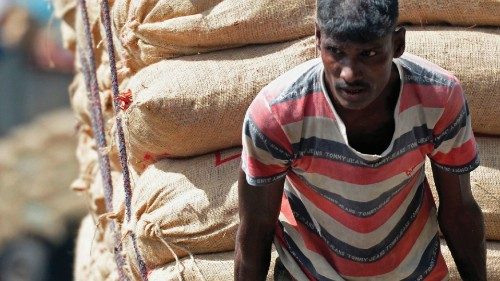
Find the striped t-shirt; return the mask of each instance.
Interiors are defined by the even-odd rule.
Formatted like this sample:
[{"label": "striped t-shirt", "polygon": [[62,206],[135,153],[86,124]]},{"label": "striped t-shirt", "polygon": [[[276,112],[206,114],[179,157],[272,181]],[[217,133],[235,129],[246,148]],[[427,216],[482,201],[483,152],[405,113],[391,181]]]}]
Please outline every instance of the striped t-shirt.
[{"label": "striped t-shirt", "polygon": [[458,174],[469,172],[479,165],[476,144],[472,132],[468,108],[459,81],[450,73],[423,59],[409,54],[394,60],[400,75],[401,87],[394,114],[395,130],[390,144],[381,155],[362,154],[348,145],[345,125],[337,114],[325,89],[323,77],[323,65],[318,58],[300,65],[284,74],[264,88],[254,100],[247,112],[243,128],[243,142],[242,167],[246,174],[248,183],[255,186],[267,184],[286,177],[282,204],[274,242],[284,265],[296,280],[447,280],[448,270],[440,251],[435,204],[423,169],[426,156],[441,169]]}]

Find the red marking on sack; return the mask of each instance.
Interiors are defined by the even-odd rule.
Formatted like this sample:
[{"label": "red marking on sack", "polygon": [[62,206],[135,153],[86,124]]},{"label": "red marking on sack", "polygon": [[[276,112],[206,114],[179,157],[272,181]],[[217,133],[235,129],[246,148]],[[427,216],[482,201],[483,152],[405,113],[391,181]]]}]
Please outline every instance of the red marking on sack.
[{"label": "red marking on sack", "polygon": [[126,91],[119,94],[118,96],[118,100],[120,103],[119,105],[120,109],[124,111],[125,110],[129,107],[133,100],[132,93],[130,89],[127,89]]},{"label": "red marking on sack", "polygon": [[219,166],[225,163],[238,158],[241,156],[241,153],[238,153],[234,155],[232,155],[223,159],[220,151],[216,152],[215,153],[215,158],[216,156],[215,163],[215,167]]},{"label": "red marking on sack", "polygon": [[145,153],[143,157],[143,160],[146,161],[152,161],[153,159],[153,158],[152,154],[148,153]]},{"label": "red marking on sack", "polygon": [[138,166],[139,164],[141,168],[144,169],[150,164],[152,163],[154,159],[155,159],[153,155],[149,153],[145,153],[143,156],[142,160],[138,161],[137,162]]}]

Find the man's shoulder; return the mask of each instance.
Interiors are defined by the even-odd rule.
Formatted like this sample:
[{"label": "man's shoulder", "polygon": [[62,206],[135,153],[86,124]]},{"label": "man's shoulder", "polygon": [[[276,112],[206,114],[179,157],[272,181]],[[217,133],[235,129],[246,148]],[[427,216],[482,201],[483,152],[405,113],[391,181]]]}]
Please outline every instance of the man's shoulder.
[{"label": "man's shoulder", "polygon": [[287,71],[271,82],[260,91],[249,106],[245,116],[245,125],[252,120],[260,124],[260,129],[263,133],[272,131],[276,132],[281,130],[279,127],[302,117],[305,106],[304,105],[304,99],[321,89],[321,74],[323,71],[323,65],[320,59],[313,59],[302,63]]},{"label": "man's shoulder", "polygon": [[298,98],[299,96],[309,94],[307,93],[314,92],[320,86],[319,81],[320,74],[322,70],[322,64],[320,58],[316,58],[300,64],[282,74],[262,89],[258,95],[264,95],[270,106],[279,103]]},{"label": "man's shoulder", "polygon": [[396,59],[397,63],[402,67],[405,83],[439,86],[445,86],[452,87],[460,81],[450,72],[438,65],[421,57],[409,53],[405,53],[400,58]]}]

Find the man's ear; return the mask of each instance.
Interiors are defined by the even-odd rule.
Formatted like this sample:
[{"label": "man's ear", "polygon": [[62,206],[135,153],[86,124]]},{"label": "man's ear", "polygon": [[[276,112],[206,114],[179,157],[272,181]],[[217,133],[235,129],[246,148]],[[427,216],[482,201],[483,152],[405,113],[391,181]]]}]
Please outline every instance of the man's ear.
[{"label": "man's ear", "polygon": [[405,49],[405,37],[406,31],[405,27],[401,26],[397,27],[393,34],[394,58],[398,58],[399,57],[404,53]]},{"label": "man's ear", "polygon": [[317,23],[315,25],[315,42],[317,50],[320,51],[321,34],[320,28],[319,27]]}]

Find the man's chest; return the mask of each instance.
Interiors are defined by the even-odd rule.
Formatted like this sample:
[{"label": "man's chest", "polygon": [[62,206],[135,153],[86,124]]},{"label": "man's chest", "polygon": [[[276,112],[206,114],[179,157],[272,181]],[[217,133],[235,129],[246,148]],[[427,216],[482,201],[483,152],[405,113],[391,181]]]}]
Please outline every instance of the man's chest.
[{"label": "man's chest", "polygon": [[308,174],[312,173],[325,175],[333,179],[344,180],[362,185],[385,180],[383,179],[392,175],[399,175],[405,177],[412,175],[424,162],[428,149],[428,143],[420,140],[429,138],[423,137],[418,127],[414,133],[410,127],[401,135],[401,128],[395,128],[394,122],[388,121],[377,128],[372,129],[347,131],[347,140],[339,127],[332,118],[328,123],[321,122],[322,127],[318,124],[303,122],[304,126],[310,126],[311,128],[302,127],[303,134],[299,143],[293,145],[295,155],[291,169]]},{"label": "man's chest", "polygon": [[349,127],[346,129],[347,133],[348,143],[352,148],[362,153],[369,154],[375,154],[379,155],[383,153],[390,144],[393,138],[395,127],[394,120],[383,120],[382,122],[376,123],[365,127],[359,128],[354,128],[350,129]]}]

